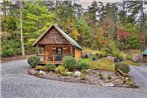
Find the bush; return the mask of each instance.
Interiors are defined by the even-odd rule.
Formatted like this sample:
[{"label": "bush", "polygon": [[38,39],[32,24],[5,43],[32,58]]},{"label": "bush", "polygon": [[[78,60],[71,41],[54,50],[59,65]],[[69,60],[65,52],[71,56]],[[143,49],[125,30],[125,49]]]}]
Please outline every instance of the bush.
[{"label": "bush", "polygon": [[82,69],[81,72],[86,74],[87,70],[86,72],[86,69]]},{"label": "bush", "polygon": [[21,53],[20,46],[20,42],[18,40],[14,39],[13,40],[13,36],[12,38],[8,37],[8,39],[4,40],[2,38],[1,49],[1,56],[5,57],[10,56],[17,55],[15,54],[20,54]]},{"label": "bush", "polygon": [[40,62],[40,58],[36,56],[32,56],[28,58],[28,64],[32,67],[34,67]]},{"label": "bush", "polygon": [[97,60],[97,59],[96,55],[92,55],[91,59],[95,61]]},{"label": "bush", "polygon": [[113,78],[112,77],[111,75],[108,75],[108,78],[109,80]]},{"label": "bush", "polygon": [[132,55],[130,55],[132,54],[128,55],[125,57],[129,60],[132,60]]},{"label": "bush", "polygon": [[129,79],[125,81],[126,84],[130,86],[134,86],[132,85],[134,84],[132,80]]},{"label": "bush", "polygon": [[98,74],[99,78],[103,80],[104,79],[104,75],[100,73]]},{"label": "bush", "polygon": [[57,74],[66,75],[64,74],[68,71],[64,68],[66,67],[64,67],[60,65],[61,66],[58,66],[55,70],[55,71]]},{"label": "bush", "polygon": [[128,74],[126,73],[130,72],[130,68],[127,64],[123,63],[117,63],[115,66],[116,70],[117,68],[120,69],[123,73]]},{"label": "bush", "polygon": [[70,56],[65,56],[63,59],[63,65],[66,69],[70,70],[74,70],[76,67],[77,63],[75,58]]},{"label": "bush", "polygon": [[44,66],[38,65],[35,67],[35,70],[44,70]]},{"label": "bush", "polygon": [[86,80],[86,74],[82,74],[80,77],[81,80]]},{"label": "bush", "polygon": [[77,67],[76,65],[76,69],[80,70],[84,69],[88,69],[89,68],[89,64],[87,64],[87,63],[83,61],[79,61]]},{"label": "bush", "polygon": [[12,48],[3,50],[2,56],[6,57],[7,56],[13,56],[15,54],[14,49],[10,49]]},{"label": "bush", "polygon": [[112,51],[112,55],[117,58],[120,59],[122,59],[126,57],[126,54],[123,52],[117,49],[116,49]]},{"label": "bush", "polygon": [[55,71],[56,66],[52,64],[46,64],[44,67],[46,71]]}]

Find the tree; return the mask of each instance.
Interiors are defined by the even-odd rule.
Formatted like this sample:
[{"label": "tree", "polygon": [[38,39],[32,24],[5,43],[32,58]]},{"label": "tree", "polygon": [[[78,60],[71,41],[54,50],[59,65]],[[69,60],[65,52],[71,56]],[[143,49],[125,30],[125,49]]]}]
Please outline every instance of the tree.
[{"label": "tree", "polygon": [[48,11],[47,7],[43,6],[40,6],[37,2],[35,3],[28,2],[26,1],[24,6],[23,15],[24,15],[23,20],[24,20],[26,21],[23,21],[23,25],[24,37],[24,41],[26,48],[26,50],[30,50],[31,48],[32,43],[36,40],[35,39],[39,37],[41,33],[43,33],[50,25],[54,23],[55,17],[56,16],[52,13]]}]

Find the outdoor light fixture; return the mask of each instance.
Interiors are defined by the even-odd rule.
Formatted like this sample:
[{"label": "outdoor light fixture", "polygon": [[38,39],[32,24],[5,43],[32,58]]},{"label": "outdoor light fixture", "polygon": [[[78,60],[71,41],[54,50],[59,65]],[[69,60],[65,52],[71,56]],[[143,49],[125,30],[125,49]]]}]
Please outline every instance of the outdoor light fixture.
[{"label": "outdoor light fixture", "polygon": [[56,48],[55,47],[51,48],[55,50]]},{"label": "outdoor light fixture", "polygon": [[66,49],[66,46],[64,46],[63,49]]}]

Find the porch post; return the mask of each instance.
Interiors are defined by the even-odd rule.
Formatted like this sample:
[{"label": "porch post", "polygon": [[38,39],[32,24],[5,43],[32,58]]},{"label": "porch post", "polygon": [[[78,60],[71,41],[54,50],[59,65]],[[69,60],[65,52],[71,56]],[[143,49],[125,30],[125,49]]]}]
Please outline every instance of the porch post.
[{"label": "porch post", "polygon": [[37,55],[39,54],[38,50],[39,52],[38,47],[38,43],[37,46],[37,51],[36,49]]},{"label": "porch post", "polygon": [[72,54],[73,51],[71,43],[70,46],[70,55],[73,56],[73,52]]},{"label": "porch post", "polygon": [[45,45],[44,47],[44,62],[45,60]]}]

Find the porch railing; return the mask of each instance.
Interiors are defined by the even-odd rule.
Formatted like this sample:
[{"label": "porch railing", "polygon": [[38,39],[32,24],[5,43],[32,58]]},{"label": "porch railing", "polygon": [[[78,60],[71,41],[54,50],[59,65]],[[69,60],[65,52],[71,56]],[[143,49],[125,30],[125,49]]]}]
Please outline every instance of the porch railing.
[{"label": "porch railing", "polygon": [[62,60],[64,56],[62,55],[38,55],[41,59],[41,61],[62,61]]},{"label": "porch railing", "polygon": [[46,57],[48,61],[62,61],[63,57],[62,55],[49,55],[45,57],[46,60]]}]

